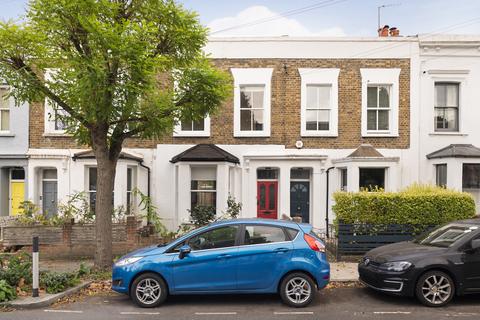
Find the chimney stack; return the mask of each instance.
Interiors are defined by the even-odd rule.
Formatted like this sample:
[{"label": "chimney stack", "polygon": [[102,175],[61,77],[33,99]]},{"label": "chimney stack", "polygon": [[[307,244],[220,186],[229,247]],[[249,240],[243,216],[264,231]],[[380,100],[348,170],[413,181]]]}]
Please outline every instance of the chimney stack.
[{"label": "chimney stack", "polygon": [[399,29],[395,27],[391,27],[391,29],[388,25],[384,25],[383,27],[378,29],[378,36],[381,37],[396,37],[400,36],[400,31]]}]

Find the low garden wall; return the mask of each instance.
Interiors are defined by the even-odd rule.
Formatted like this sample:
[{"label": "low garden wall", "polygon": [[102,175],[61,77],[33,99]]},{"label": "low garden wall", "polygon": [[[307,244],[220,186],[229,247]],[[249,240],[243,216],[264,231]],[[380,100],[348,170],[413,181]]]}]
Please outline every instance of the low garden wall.
[{"label": "low garden wall", "polygon": [[[58,227],[46,226],[28,226],[6,225],[1,227],[0,246],[7,247],[24,247],[23,250],[29,251],[34,236],[38,236],[40,245],[40,254],[42,258],[68,258],[93,257],[95,252],[95,232],[93,224],[67,224]],[[122,255],[134,249],[162,242],[162,239],[155,235],[143,235],[138,232],[140,224],[134,216],[128,216],[125,223],[114,223],[112,227],[113,247],[113,255]]]}]

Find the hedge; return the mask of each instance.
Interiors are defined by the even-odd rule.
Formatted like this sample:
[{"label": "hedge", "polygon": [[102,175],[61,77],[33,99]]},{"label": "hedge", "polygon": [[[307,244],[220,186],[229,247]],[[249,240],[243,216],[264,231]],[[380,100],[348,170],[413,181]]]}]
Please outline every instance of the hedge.
[{"label": "hedge", "polygon": [[332,208],[336,215],[336,222],[348,223],[392,224],[433,225],[440,225],[451,221],[471,218],[475,217],[476,211],[475,201],[470,194],[433,186],[414,185],[398,192],[336,192],[334,195],[335,204]]}]

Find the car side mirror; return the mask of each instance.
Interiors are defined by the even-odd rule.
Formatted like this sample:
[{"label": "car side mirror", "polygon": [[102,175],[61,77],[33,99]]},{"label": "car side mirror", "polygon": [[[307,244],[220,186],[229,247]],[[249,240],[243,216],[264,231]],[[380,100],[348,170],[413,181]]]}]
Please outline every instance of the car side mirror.
[{"label": "car side mirror", "polygon": [[480,247],[480,239],[474,239],[476,240],[472,240],[471,243],[471,249],[474,250],[478,250]]},{"label": "car side mirror", "polygon": [[186,257],[184,256],[187,256],[191,251],[191,247],[188,245],[183,245],[179,250],[179,259],[182,259]]}]

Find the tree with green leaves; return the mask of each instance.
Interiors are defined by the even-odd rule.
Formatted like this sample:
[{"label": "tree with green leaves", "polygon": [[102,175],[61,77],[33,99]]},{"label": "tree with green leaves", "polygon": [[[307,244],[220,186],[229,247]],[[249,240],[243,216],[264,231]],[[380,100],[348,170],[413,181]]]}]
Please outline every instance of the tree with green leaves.
[{"label": "tree with green leaves", "polygon": [[196,13],[187,10],[173,0],[30,0],[26,14],[21,22],[1,22],[0,27],[0,76],[10,85],[12,95],[17,103],[48,100],[65,111],[61,119],[66,126],[66,131],[81,145],[87,145],[92,148],[97,162],[97,195],[95,213],[96,248],[95,263],[97,267],[109,267],[112,262],[112,201],[116,166],[124,141],[129,138],[158,138],[171,133],[176,122],[180,120],[197,120],[213,112],[230,94],[231,81],[228,75],[217,70],[211,65],[202,50],[207,41],[207,29],[200,24]]}]

